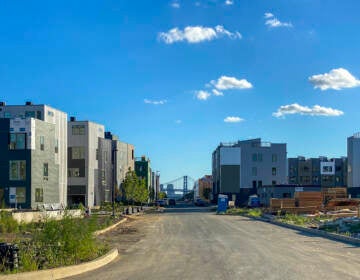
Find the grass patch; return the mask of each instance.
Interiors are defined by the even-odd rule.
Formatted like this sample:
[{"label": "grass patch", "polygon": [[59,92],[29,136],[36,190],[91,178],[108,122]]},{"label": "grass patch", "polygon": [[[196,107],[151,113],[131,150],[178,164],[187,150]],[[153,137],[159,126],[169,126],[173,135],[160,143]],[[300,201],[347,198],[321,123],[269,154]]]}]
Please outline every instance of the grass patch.
[{"label": "grass patch", "polygon": [[226,211],[227,216],[228,215],[245,215],[255,217],[260,217],[262,214],[262,210],[259,208],[231,208]]}]

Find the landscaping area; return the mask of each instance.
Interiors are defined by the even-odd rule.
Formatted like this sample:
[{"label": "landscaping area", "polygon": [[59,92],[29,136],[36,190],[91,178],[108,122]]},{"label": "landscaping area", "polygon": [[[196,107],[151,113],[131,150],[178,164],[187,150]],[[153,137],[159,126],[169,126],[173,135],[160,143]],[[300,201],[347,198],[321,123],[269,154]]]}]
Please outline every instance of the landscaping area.
[{"label": "landscaping area", "polygon": [[98,240],[94,234],[95,231],[103,229],[119,221],[124,218],[119,216],[113,217],[105,212],[109,209],[99,209],[99,214],[94,213],[90,216],[86,216],[83,218],[73,218],[65,213],[64,217],[60,220],[46,220],[41,222],[23,223],[18,223],[12,216],[11,212],[4,211],[0,211],[0,242],[16,244],[19,250],[18,255],[19,264],[17,269],[12,270],[7,266],[6,267],[4,258],[0,266],[1,273],[9,273],[31,271],[58,267],[68,265],[73,265],[92,260],[103,255],[110,249],[107,244]]},{"label": "landscaping area", "polygon": [[279,211],[276,215],[271,215],[268,213],[268,209],[256,208],[231,208],[226,211],[225,215],[240,215],[254,217],[263,217],[280,222],[310,228],[343,235],[356,238],[360,238],[360,218],[356,215],[348,216],[348,211],[344,210],[337,211],[336,213],[332,213],[326,214],[319,212],[316,214],[293,214]]}]

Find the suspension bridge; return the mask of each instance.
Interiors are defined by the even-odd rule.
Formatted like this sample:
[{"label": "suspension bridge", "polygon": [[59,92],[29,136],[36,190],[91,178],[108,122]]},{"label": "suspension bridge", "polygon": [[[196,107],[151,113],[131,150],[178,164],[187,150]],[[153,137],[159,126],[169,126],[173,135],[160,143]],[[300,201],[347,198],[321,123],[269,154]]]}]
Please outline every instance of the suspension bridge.
[{"label": "suspension bridge", "polygon": [[186,175],[162,184],[160,186],[161,191],[167,192],[166,193],[168,198],[180,198],[184,196],[193,190],[193,185],[194,187],[195,180],[189,176]]}]

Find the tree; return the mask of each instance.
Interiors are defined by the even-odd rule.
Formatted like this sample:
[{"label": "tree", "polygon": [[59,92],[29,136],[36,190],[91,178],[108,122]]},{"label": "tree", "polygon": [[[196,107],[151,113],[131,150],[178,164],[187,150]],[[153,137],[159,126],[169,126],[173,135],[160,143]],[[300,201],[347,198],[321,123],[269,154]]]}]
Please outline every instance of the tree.
[{"label": "tree", "polygon": [[203,195],[205,199],[209,200],[210,198],[211,189],[209,188],[204,188],[203,191]]},{"label": "tree", "polygon": [[133,203],[136,200],[137,196],[137,189],[139,184],[139,180],[135,172],[136,171],[128,171],[126,175],[126,177],[123,184],[124,185],[124,189],[125,197],[128,203],[131,202]]},{"label": "tree", "polygon": [[159,198],[160,200],[166,198],[167,196],[165,192],[160,192],[159,194]]}]

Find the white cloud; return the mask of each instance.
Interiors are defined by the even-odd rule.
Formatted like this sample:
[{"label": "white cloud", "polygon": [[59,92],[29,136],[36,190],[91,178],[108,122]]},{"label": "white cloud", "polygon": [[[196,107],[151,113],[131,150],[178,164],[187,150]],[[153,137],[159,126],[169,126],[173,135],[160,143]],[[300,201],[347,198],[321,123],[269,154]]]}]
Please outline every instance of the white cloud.
[{"label": "white cloud", "polygon": [[244,121],[245,120],[239,117],[229,116],[225,118],[224,121],[224,122],[231,123],[236,123]]},{"label": "white cloud", "polygon": [[264,14],[264,16],[266,19],[274,17],[275,16],[271,13],[268,12]]},{"label": "white cloud", "polygon": [[205,41],[210,41],[224,36],[228,37],[232,39],[241,39],[242,35],[237,31],[233,32],[228,31],[222,25],[218,25],[214,28],[210,27],[196,26],[187,26],[182,30],[176,27],[176,28],[171,29],[167,32],[160,32],[158,36],[159,39],[167,44],[172,44],[178,42],[186,41],[189,43],[199,43]]},{"label": "white cloud", "polygon": [[223,96],[224,94],[216,89],[212,89],[212,91],[213,95],[218,96]]},{"label": "white cloud", "polygon": [[160,100],[156,101],[154,100],[144,99],[144,103],[147,104],[159,105],[163,105],[168,101],[166,100]]},{"label": "white cloud", "polygon": [[201,90],[195,92],[196,96],[197,99],[202,100],[206,100],[212,95],[209,92]]},{"label": "white cloud", "polygon": [[336,90],[340,90],[344,88],[351,88],[360,86],[360,80],[356,79],[349,71],[343,68],[339,68],[337,69],[333,69],[328,73],[316,75],[309,77],[309,81],[314,85],[314,88],[319,88],[322,90],[332,89]]},{"label": "white cloud", "polygon": [[234,4],[233,0],[226,0],[225,3],[225,5],[233,5]]},{"label": "white cloud", "polygon": [[210,82],[215,88],[219,90],[238,89],[248,89],[253,87],[252,84],[245,79],[238,80],[238,79],[234,77],[222,76],[216,81],[214,81],[214,80]]},{"label": "white cloud", "polygon": [[273,115],[275,117],[284,117],[285,115],[294,114],[306,115],[315,116],[324,116],[331,117],[340,116],[344,114],[342,111],[328,107],[322,107],[318,105],[315,105],[311,108],[306,106],[302,106],[296,103],[293,104],[281,106],[280,107]]},{"label": "white cloud", "polygon": [[176,1],[175,1],[171,3],[171,6],[174,8],[180,8],[180,3]]},{"label": "white cloud", "polygon": [[272,28],[281,27],[293,27],[292,23],[290,22],[282,22],[273,15],[272,13],[267,12],[264,14],[264,18],[268,20],[265,21],[265,25],[266,25]]}]

